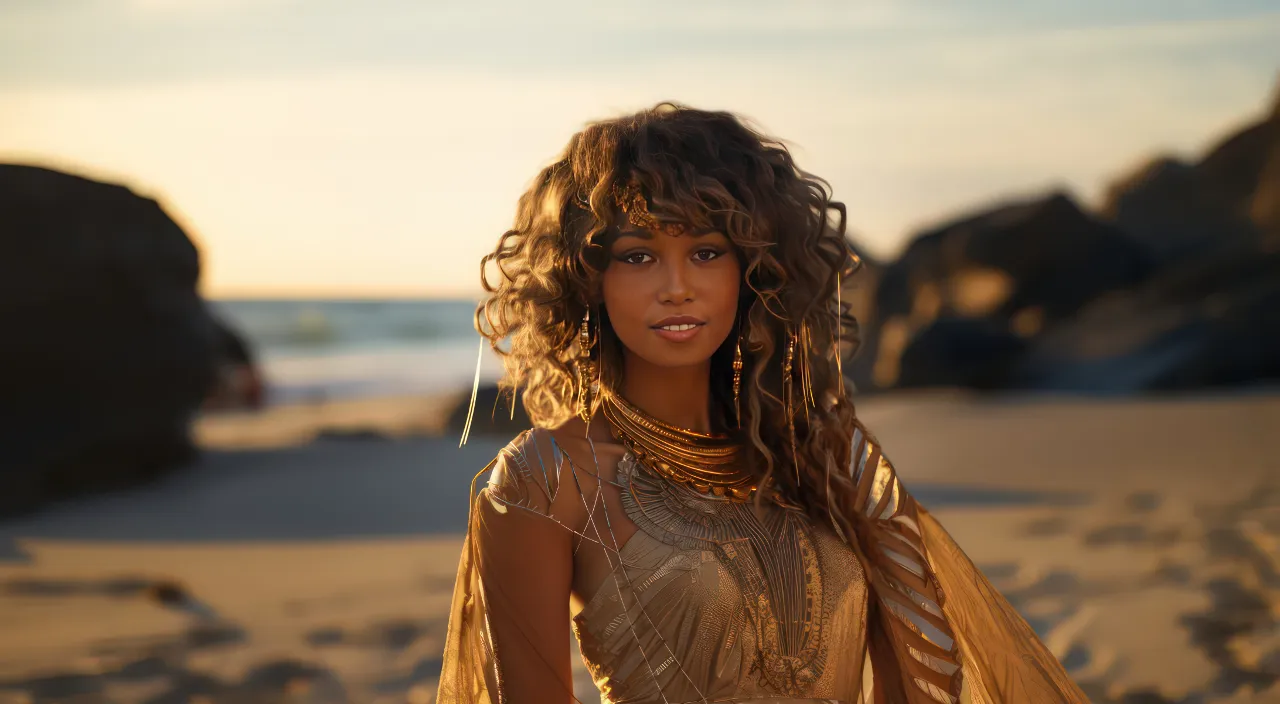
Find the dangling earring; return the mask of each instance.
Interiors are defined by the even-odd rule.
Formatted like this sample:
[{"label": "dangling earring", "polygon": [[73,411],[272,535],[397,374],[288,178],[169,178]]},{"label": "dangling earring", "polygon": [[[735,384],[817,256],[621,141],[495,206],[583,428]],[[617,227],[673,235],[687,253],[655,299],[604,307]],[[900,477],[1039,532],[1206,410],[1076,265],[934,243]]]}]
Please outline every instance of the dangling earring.
[{"label": "dangling earring", "polygon": [[733,377],[733,393],[735,414],[737,421],[738,427],[741,428],[742,419],[740,408],[740,390],[742,370],[744,366],[742,358],[742,337],[741,333],[738,337],[735,351],[735,355],[732,363]]},{"label": "dangling earring", "polygon": [[590,311],[588,307],[581,324],[578,337],[579,353],[576,363],[578,380],[578,415],[585,423],[589,423],[591,415],[591,387],[595,379],[595,366],[590,357],[590,351],[592,344],[590,329]]},{"label": "dangling earring", "polygon": [[799,485],[799,466],[797,446],[797,440],[794,423],[795,415],[793,401],[793,384],[792,373],[797,337],[788,324],[786,329],[787,345],[784,356],[782,380],[784,396],[785,410],[788,425],[796,483]]}]

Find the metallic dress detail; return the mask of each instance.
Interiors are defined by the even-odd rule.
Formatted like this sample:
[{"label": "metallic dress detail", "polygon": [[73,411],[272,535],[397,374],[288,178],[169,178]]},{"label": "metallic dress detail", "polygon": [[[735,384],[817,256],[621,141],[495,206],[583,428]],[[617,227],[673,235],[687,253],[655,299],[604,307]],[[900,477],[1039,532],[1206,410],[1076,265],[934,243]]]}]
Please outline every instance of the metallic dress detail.
[{"label": "metallic dress detail", "polygon": [[[612,704],[820,704],[1086,704],[1088,700],[1025,621],[980,572],[938,522],[907,491],[875,440],[858,426],[847,466],[828,468],[833,481],[850,482],[857,495],[849,515],[833,515],[835,529],[778,500],[763,502],[758,514],[752,504],[699,492],[661,477],[625,453],[614,476],[599,481],[594,456],[569,458],[544,429],[528,430],[503,449],[489,466],[489,482],[475,498],[452,601],[437,701],[443,704],[517,704],[531,699],[503,674],[508,655],[527,667],[532,652],[517,642],[495,644],[491,624],[498,620],[525,629],[529,617],[512,606],[511,595],[524,585],[485,579],[492,561],[513,560],[501,543],[486,539],[504,524],[523,531],[545,519],[574,534],[573,572],[597,585],[574,584],[583,606],[571,619],[583,660],[604,700]],[[561,523],[553,506],[575,506],[588,517],[585,528]],[[620,510],[601,500],[601,485],[617,488]],[[570,701],[568,690],[534,697],[533,701]]]},{"label": "metallic dress detail", "polygon": [[[863,660],[867,586],[858,558],[828,527],[815,526],[799,507],[776,500],[762,504],[759,515],[753,503],[703,493],[664,478],[627,452],[618,463],[616,483],[625,515],[639,528],[616,553],[616,566],[572,621],[584,662],[606,701],[634,703],[759,701],[828,701],[858,703]],[[548,436],[539,441],[566,465],[554,473],[515,443],[509,450],[515,472],[494,473],[488,490],[524,509],[548,504],[570,472],[581,472]]]},{"label": "metallic dress detail", "polygon": [[[799,508],[767,503],[759,517],[752,504],[701,494],[662,478],[626,454],[617,467],[625,513],[641,528],[622,549],[619,571],[613,578],[630,584],[659,631],[678,614],[689,632],[664,634],[678,646],[670,660],[683,662],[685,671],[700,663],[698,689],[722,697],[780,695],[845,699],[857,695],[856,663],[839,663],[839,655],[860,653],[866,594],[865,581],[855,555],[829,531],[818,532]],[[618,701],[660,701],[647,672],[623,668],[629,638],[618,638],[612,624],[629,619],[647,623],[614,598],[593,599],[574,622],[585,660],[601,691],[622,696]],[[679,676],[662,683],[663,694],[683,688]],[[843,630],[829,634],[824,626],[836,620]]]}]

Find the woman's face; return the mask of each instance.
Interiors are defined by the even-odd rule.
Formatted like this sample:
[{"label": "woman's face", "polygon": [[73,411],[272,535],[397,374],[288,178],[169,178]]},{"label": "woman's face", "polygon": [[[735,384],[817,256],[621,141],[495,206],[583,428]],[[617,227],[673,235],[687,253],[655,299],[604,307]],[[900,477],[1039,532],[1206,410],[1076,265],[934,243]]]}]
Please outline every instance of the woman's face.
[{"label": "woman's face", "polygon": [[740,266],[727,237],[717,232],[672,236],[629,227],[620,232],[609,251],[610,261],[603,275],[602,294],[612,327],[628,352],[655,366],[676,367],[705,364],[734,328],[741,276]]}]

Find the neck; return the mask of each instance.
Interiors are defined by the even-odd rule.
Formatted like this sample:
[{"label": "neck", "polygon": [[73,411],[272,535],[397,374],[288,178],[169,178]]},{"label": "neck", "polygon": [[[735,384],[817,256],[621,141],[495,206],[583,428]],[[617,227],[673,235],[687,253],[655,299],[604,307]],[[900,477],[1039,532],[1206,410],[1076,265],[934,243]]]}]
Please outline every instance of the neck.
[{"label": "neck", "polygon": [[655,418],[671,425],[701,433],[711,433],[710,404],[710,360],[700,365],[688,367],[656,367],[628,353],[624,365],[624,373],[621,394],[633,405]]}]

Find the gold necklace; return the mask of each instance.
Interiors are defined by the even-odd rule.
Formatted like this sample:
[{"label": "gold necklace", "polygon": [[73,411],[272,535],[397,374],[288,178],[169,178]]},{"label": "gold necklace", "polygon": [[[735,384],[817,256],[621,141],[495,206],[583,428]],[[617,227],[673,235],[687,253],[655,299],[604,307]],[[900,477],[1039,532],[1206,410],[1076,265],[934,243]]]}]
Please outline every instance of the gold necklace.
[{"label": "gold necklace", "polygon": [[743,500],[749,499],[756,488],[754,477],[743,471],[739,465],[740,447],[726,435],[700,433],[668,424],[651,416],[628,402],[618,394],[608,393],[602,400],[602,411],[618,438],[637,460],[667,479],[694,489],[700,493]]}]

